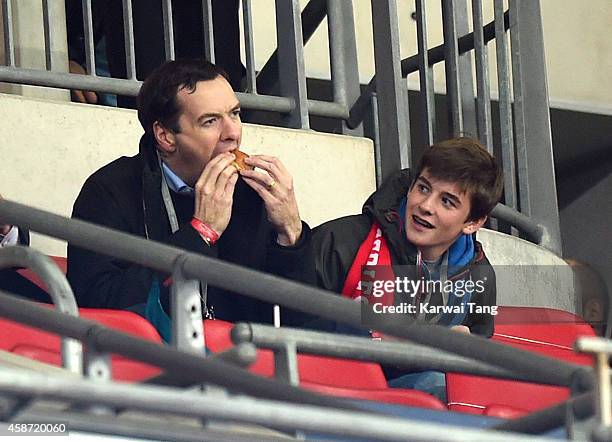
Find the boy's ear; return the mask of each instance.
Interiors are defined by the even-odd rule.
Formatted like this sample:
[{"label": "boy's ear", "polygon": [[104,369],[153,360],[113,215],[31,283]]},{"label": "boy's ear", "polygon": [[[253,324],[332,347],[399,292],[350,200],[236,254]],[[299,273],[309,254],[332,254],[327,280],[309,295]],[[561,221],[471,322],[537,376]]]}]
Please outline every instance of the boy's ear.
[{"label": "boy's ear", "polygon": [[153,125],[153,133],[161,154],[164,155],[168,155],[174,153],[176,150],[176,143],[175,136],[174,132],[167,128],[161,123],[159,121],[155,121]]},{"label": "boy's ear", "polygon": [[484,224],[487,220],[487,216],[485,216],[481,218],[476,220],[472,220],[465,223],[463,230],[464,235],[465,234],[472,234],[479,230]]}]

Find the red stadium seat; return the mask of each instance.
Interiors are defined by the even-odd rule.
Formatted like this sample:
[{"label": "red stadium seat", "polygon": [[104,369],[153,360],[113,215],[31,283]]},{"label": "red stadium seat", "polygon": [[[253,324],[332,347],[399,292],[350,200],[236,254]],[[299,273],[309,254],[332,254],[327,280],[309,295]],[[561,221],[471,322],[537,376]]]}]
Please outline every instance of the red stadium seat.
[{"label": "red stadium seat", "polygon": [[[446,406],[433,396],[414,390],[388,388],[385,377],[379,364],[346,359],[326,357],[307,354],[298,354],[298,367],[301,387],[329,395],[434,409],[446,410]],[[233,346],[230,335],[233,324],[223,321],[216,320],[212,321],[208,320],[204,324],[207,348],[213,352],[223,351]],[[272,350],[258,350],[258,356],[256,362],[249,368],[252,373],[267,377],[274,376],[274,359]]]},{"label": "red stadium seat", "polygon": [[[0,349],[39,361],[55,365],[61,366],[60,341],[59,336],[32,328],[4,319],[0,319]],[[157,343],[161,343],[161,339],[152,325],[139,315],[127,311],[94,309],[80,309],[80,316],[100,323],[111,328]],[[112,376],[114,380],[133,382],[150,378],[160,373],[159,369],[146,364],[130,360],[118,355],[111,355],[111,362]]]},{"label": "red stadium seat", "polygon": [[[300,381],[346,388],[387,388],[387,384],[380,365],[373,363],[304,354],[298,354],[298,366]],[[230,335],[233,324],[218,320],[206,320],[204,325],[206,340],[206,347],[214,353],[228,349],[233,346]],[[255,363],[251,366],[250,371],[261,376],[274,377],[274,358],[272,350],[260,349]]]},{"label": "red stadium seat", "polygon": [[[47,288],[43,281],[34,272],[29,269],[18,269],[17,272],[45,291],[47,290]],[[65,257],[55,256],[49,256],[57,265],[65,275],[67,271],[67,260]]]},{"label": "red stadium seat", "polygon": [[[499,307],[495,323],[495,332],[492,339],[512,346],[566,361],[584,365],[592,365],[591,357],[575,353],[572,346],[579,336],[595,336],[594,330],[579,317],[564,311],[546,308],[512,307]],[[502,417],[506,415],[515,417],[545,408],[566,400],[569,396],[569,388],[549,386],[450,373],[447,376],[447,393],[449,410]]]},{"label": "red stadium seat", "polygon": [[300,384],[301,387],[310,390],[327,395],[380,402],[399,405],[447,411],[446,405],[433,396],[417,390],[384,388],[376,389],[343,388],[334,386],[306,382]]}]

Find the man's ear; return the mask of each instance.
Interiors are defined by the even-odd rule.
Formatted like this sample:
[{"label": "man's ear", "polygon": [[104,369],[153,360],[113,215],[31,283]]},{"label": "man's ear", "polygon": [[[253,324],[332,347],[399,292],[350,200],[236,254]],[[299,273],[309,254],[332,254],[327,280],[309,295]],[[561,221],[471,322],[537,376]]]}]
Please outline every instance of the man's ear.
[{"label": "man's ear", "polygon": [[487,220],[487,216],[485,216],[481,218],[476,220],[467,221],[465,225],[464,224],[463,233],[466,234],[472,234],[479,230],[484,224]]},{"label": "man's ear", "polygon": [[153,133],[161,154],[166,155],[174,153],[176,150],[176,144],[175,135],[173,131],[167,128],[159,121],[155,121],[153,125]]}]

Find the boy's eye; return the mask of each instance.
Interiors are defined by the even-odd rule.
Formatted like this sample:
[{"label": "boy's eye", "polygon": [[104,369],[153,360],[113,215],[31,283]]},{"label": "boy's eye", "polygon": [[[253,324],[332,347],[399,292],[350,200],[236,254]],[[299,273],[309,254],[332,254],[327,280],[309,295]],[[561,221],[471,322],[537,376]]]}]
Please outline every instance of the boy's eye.
[{"label": "boy's eye", "polygon": [[418,184],[418,190],[423,193],[427,192],[428,191],[428,187],[422,184]]},{"label": "boy's eye", "polygon": [[447,207],[454,207],[456,206],[454,201],[451,199],[447,197],[443,197],[442,200],[443,205]]}]

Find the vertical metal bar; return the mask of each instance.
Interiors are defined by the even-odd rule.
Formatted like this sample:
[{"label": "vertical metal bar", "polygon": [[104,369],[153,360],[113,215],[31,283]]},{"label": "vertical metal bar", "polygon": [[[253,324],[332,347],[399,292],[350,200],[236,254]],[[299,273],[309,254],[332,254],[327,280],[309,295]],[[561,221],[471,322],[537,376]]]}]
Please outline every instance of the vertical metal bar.
[{"label": "vertical metal bar", "polygon": [[548,236],[544,246],[557,253],[561,254],[561,240],[552,143],[549,105],[540,3],[536,0],[511,0],[509,4],[510,8],[510,25],[512,44],[516,135],[517,139],[517,164],[520,187],[520,204],[521,212],[532,218],[536,222],[545,226]]},{"label": "vertical metal bar", "polygon": [[213,14],[211,0],[202,0],[203,22],[204,46],[205,58],[212,63],[215,63],[214,37]]},{"label": "vertical metal bar", "polygon": [[245,45],[246,66],[247,88],[247,92],[255,94],[257,93],[255,61],[254,43],[253,36],[252,4],[252,0],[242,0],[243,18],[243,22]]},{"label": "vertical metal bar", "polygon": [[186,351],[198,353],[203,353],[205,346],[203,324],[199,287],[199,281],[186,279],[183,273],[183,266],[186,258],[182,256],[176,260],[172,277],[171,298],[172,338],[172,344],[177,348]]},{"label": "vertical metal bar", "polygon": [[14,46],[13,25],[12,9],[11,0],[2,0],[3,16],[3,22],[5,54],[5,61],[7,66],[14,67],[15,65],[15,51]]},{"label": "vertical metal bar", "polygon": [[380,113],[386,117],[379,119],[380,131],[381,171],[383,179],[401,168],[410,167],[409,144],[409,110],[406,105],[405,94],[407,87],[401,76],[398,14],[396,0],[371,0],[373,27],[377,96]]},{"label": "vertical metal bar", "polygon": [[420,95],[422,99],[423,107],[422,117],[424,125],[424,132],[426,137],[425,144],[430,145],[434,143],[435,121],[435,100],[433,78],[433,67],[429,66],[428,53],[428,46],[426,16],[426,11],[423,4],[424,0],[416,0],[417,41],[418,43],[419,69],[420,91]]},{"label": "vertical metal bar", "polygon": [[602,352],[600,352],[595,354],[595,362],[597,377],[597,397],[599,404],[597,414],[601,424],[608,427],[612,424],[611,413],[612,415],[611,398],[610,373],[609,358],[609,354]]},{"label": "vertical metal bar", "polygon": [[378,189],[382,182],[381,154],[380,145],[379,111],[377,97],[376,93],[372,93],[371,98],[372,125],[373,131],[374,156],[375,162],[375,170],[376,188]]},{"label": "vertical metal bar", "polygon": [[492,128],[491,121],[490,84],[488,70],[488,58],[487,49],[484,43],[483,28],[482,9],[480,0],[472,0],[472,7],[474,34],[475,59],[477,88],[477,117],[478,137],[483,144],[492,155],[493,153]]},{"label": "vertical metal bar", "polygon": [[[463,123],[463,128],[462,135],[477,137],[477,127],[476,114],[472,60],[471,50],[459,55],[458,63],[458,67],[460,90],[460,95]],[[470,33],[467,7],[467,0],[455,0],[455,21],[457,36],[458,38],[469,33]]]},{"label": "vertical metal bar", "polygon": [[42,4],[43,20],[43,27],[45,50],[45,54],[46,68],[49,72],[53,70],[52,46],[53,46],[51,35],[52,33],[50,28],[52,25],[50,22],[50,10],[49,12],[50,5],[48,0],[43,0]]},{"label": "vertical metal bar", "polygon": [[276,12],[277,42],[279,58],[279,72],[281,95],[293,98],[295,106],[286,119],[287,125],[296,128],[309,129],[309,123],[305,71],[303,51],[302,29],[299,0],[275,0]]},{"label": "vertical metal bar", "polygon": [[109,354],[105,353],[100,353],[90,346],[88,346],[85,355],[85,361],[84,365],[85,371],[85,375],[92,380],[99,381],[108,381],[112,379],[111,368],[111,362]]},{"label": "vertical metal bar", "polygon": [[136,66],[135,61],[134,38],[133,20],[132,11],[132,0],[122,0],[123,10],[124,30],[126,65],[127,79],[136,80]]},{"label": "vertical metal bar", "polygon": [[[360,92],[354,17],[352,2],[347,0],[327,0],[328,33],[330,53],[330,62],[334,101],[350,109],[360,96]],[[357,136],[363,136],[363,124],[352,130],[343,121],[342,128],[342,133]]]},{"label": "vertical metal bar", "polygon": [[82,3],[83,13],[83,22],[85,50],[86,71],[90,75],[96,75],[95,52],[93,30],[92,0],[86,0]]},{"label": "vertical metal bar", "polygon": [[283,381],[295,386],[299,385],[299,374],[297,362],[297,349],[294,342],[286,342],[282,347],[274,350],[275,370],[275,375],[276,379]]},{"label": "vertical metal bar", "polygon": [[449,126],[452,136],[459,136],[463,134],[463,119],[461,102],[460,97],[461,92],[460,88],[458,64],[459,64],[455,9],[455,0],[442,0],[442,6],[443,26],[446,80],[447,96],[447,107],[449,111]]},{"label": "vertical metal bar", "polygon": [[504,13],[503,0],[494,0],[494,12],[496,53],[498,84],[499,102],[500,134],[500,146],[501,150],[504,179],[504,188],[505,204],[512,208],[517,209],[515,170],[515,158],[513,136],[513,129],[509,73],[506,36],[504,28]]},{"label": "vertical metal bar", "polygon": [[164,0],[162,5],[163,7],[163,16],[164,36],[165,56],[166,60],[175,60],[175,49],[174,36],[173,25],[172,0]]}]

